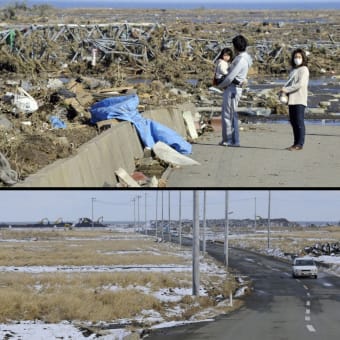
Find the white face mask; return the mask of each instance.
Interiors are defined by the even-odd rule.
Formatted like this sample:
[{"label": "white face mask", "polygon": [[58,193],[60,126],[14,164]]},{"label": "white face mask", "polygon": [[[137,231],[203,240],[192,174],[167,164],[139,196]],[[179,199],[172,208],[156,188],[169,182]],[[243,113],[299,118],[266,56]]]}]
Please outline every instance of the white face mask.
[{"label": "white face mask", "polygon": [[294,62],[296,66],[300,66],[302,63],[302,58],[294,58]]}]

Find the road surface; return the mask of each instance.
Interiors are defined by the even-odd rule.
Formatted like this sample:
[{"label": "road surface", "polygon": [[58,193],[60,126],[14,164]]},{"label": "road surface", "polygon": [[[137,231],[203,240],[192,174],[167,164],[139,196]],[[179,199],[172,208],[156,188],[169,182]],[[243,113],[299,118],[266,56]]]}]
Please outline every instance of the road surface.
[{"label": "road surface", "polygon": [[[227,315],[218,317],[215,322],[202,323],[157,330],[153,331],[147,339],[154,340],[224,340],[228,339],[235,340],[287,340],[340,339],[340,278],[320,271],[318,279],[309,278],[297,279],[292,278],[290,264],[264,256],[237,249],[231,249],[229,260],[230,267],[235,268],[248,277],[253,281],[253,292],[245,298],[245,304],[242,308]],[[223,260],[223,246],[210,246],[206,249],[218,258]]]},{"label": "road surface", "polygon": [[245,126],[245,130],[240,132],[241,147],[237,148],[224,147],[217,144],[221,139],[221,132],[217,131],[204,134],[198,138],[196,144],[193,144],[193,153],[189,156],[200,163],[200,165],[191,166],[173,169],[168,176],[167,187],[195,188],[235,188],[250,187],[291,188],[302,187],[325,188],[340,187],[340,126],[306,125],[306,141],[303,151],[289,151],[284,149],[292,144],[292,132],[289,124],[254,124]]}]

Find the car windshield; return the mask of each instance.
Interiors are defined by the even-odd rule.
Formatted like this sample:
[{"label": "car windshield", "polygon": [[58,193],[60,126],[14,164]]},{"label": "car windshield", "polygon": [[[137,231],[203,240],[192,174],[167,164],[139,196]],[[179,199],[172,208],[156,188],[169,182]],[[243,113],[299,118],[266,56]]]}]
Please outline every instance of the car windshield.
[{"label": "car windshield", "polygon": [[295,265],[298,266],[312,266],[314,265],[314,261],[312,260],[307,260],[303,259],[305,260],[296,260]]}]

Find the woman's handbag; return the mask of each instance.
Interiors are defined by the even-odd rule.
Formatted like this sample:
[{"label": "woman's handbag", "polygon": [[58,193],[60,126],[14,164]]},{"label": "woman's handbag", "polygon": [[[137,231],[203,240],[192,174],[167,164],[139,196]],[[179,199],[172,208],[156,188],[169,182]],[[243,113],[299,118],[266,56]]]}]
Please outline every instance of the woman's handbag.
[{"label": "woman's handbag", "polygon": [[281,104],[288,104],[288,95],[286,93],[282,92],[280,92],[279,96],[279,100]]},{"label": "woman's handbag", "polygon": [[[288,94],[284,93],[285,92],[280,92],[278,96],[278,98],[281,104],[288,104],[289,97]],[[284,87],[288,86],[293,79],[293,78],[295,74],[295,72],[293,72],[288,80],[284,85],[283,87]]]}]

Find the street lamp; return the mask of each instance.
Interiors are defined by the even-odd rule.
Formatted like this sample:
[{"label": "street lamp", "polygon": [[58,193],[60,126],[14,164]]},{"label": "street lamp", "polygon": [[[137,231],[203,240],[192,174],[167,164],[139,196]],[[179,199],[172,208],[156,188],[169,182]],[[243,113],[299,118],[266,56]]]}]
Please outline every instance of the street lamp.
[{"label": "street lamp", "polygon": [[181,203],[181,191],[179,191],[179,238],[180,248],[182,245],[182,224]]},{"label": "street lamp", "polygon": [[202,240],[203,244],[203,257],[205,256],[206,250],[206,190],[204,190],[204,194],[203,211],[203,236]]},{"label": "street lamp", "polygon": [[143,233],[147,235],[147,194],[145,191],[145,226],[144,230],[145,232]]},{"label": "street lamp", "polygon": [[168,191],[168,221],[169,227],[168,225],[169,235],[169,242],[171,242],[171,211],[170,213],[171,206],[170,191]]},{"label": "street lamp", "polygon": [[229,227],[229,214],[230,216],[233,212],[234,211],[229,212],[229,192],[230,191],[226,190],[225,195],[225,221],[224,240],[224,248],[225,262],[225,266],[228,267],[229,257],[229,247],[228,243]]},{"label": "street lamp", "polygon": [[91,198],[92,206],[92,228],[94,228],[94,201],[97,199],[94,197]]},{"label": "street lamp", "polygon": [[158,226],[158,189],[156,192],[156,211],[155,226],[155,234],[157,240],[158,234],[158,230],[157,232]]},{"label": "street lamp", "polygon": [[270,217],[271,201],[271,192],[269,189],[268,202],[268,222],[267,239],[267,250],[269,250],[270,246]]},{"label": "street lamp", "polygon": [[193,259],[192,263],[193,269],[192,267],[193,278],[192,276],[193,286],[192,295],[197,296],[199,295],[200,284],[199,261],[199,252],[200,250],[199,243],[199,193],[196,189],[193,192],[193,234],[192,251]]},{"label": "street lamp", "polygon": [[141,195],[137,195],[137,201],[138,205],[137,203],[138,220],[138,232],[140,232],[140,201]]},{"label": "street lamp", "polygon": [[134,232],[136,232],[136,203],[135,205],[136,201],[136,200],[135,196],[132,200],[132,201],[134,205]]}]

